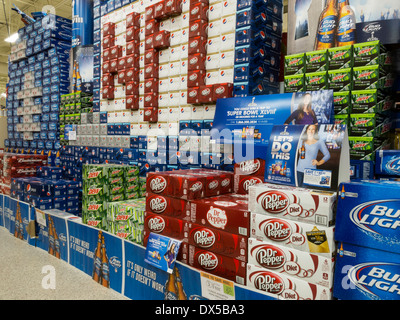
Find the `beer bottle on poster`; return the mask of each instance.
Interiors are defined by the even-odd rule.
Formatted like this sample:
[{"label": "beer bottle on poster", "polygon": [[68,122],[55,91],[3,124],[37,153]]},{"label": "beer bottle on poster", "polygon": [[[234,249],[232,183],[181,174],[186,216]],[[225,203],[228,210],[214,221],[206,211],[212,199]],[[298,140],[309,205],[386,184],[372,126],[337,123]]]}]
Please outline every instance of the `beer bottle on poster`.
[{"label": "beer bottle on poster", "polygon": [[106,287],[109,288],[110,284],[109,273],[110,275],[109,268],[109,261],[106,252],[104,236],[102,234],[101,241],[101,257],[102,255],[101,262],[101,272],[102,270],[101,284]]},{"label": "beer bottle on poster", "polygon": [[82,80],[79,70],[79,64],[80,63],[76,62],[76,92],[80,92],[81,90],[82,84]]},{"label": "beer bottle on poster", "polygon": [[19,218],[20,212],[19,207],[19,203],[17,203],[17,209],[15,219],[15,224],[14,237],[19,238],[20,229],[20,225]]},{"label": "beer bottle on poster", "polygon": [[170,273],[167,281],[165,285],[164,298],[164,300],[177,300],[178,298],[178,291],[175,282],[175,277],[174,273]]},{"label": "beer bottle on poster", "polygon": [[48,253],[52,255],[54,255],[54,237],[52,225],[52,220],[50,216],[48,218],[49,223],[48,227],[48,231],[49,245]]},{"label": "beer bottle on poster", "polygon": [[180,274],[177,268],[175,266],[174,270],[176,282],[177,292],[178,290],[178,297],[177,295],[178,300],[187,300],[187,296],[183,288],[183,284],[181,279]]},{"label": "beer bottle on poster", "polygon": [[349,3],[349,0],[338,0],[338,10],[339,14],[338,23],[337,33],[336,46],[343,46],[355,44],[356,22],[355,14]]},{"label": "beer bottle on poster", "polygon": [[335,34],[337,23],[338,16],[338,12],[336,8],[337,6],[337,0],[327,0],[327,4],[325,8],[321,13],[319,20],[315,43],[314,50],[322,50],[331,48],[335,46],[335,38],[336,34]]},{"label": "beer bottle on poster", "polygon": [[98,236],[98,241],[97,246],[95,251],[94,260],[94,265],[92,279],[99,283],[101,282],[102,262],[101,250],[102,240],[102,233],[103,232],[99,231]]},{"label": "beer bottle on poster", "polygon": [[301,159],[305,159],[305,151],[304,140],[301,148],[300,151],[300,157]]},{"label": "beer bottle on poster", "polygon": [[53,220],[52,225],[54,240],[54,255],[55,257],[60,258],[60,243],[58,235],[56,231],[55,225]]}]

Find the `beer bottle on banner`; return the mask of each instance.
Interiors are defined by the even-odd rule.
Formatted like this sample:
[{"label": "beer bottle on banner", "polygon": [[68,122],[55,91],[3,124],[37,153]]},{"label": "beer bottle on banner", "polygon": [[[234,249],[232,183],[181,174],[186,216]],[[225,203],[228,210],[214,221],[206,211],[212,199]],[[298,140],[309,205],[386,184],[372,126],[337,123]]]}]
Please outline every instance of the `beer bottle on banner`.
[{"label": "beer bottle on banner", "polygon": [[338,16],[338,12],[336,8],[337,6],[337,0],[327,0],[327,4],[325,8],[321,13],[319,19],[314,50],[322,50],[331,48],[335,47],[335,43],[336,39],[335,38],[336,34],[335,34],[337,23]]},{"label": "beer bottle on banner", "polygon": [[175,283],[175,277],[174,273],[171,273],[169,276],[167,281],[165,285],[164,298],[164,300],[177,300],[178,298],[178,290]]},{"label": "beer bottle on banner", "polygon": [[102,231],[99,231],[98,236],[98,240],[97,247],[95,251],[94,260],[94,265],[92,279],[99,283],[101,282],[102,262],[101,250],[102,242]]},{"label": "beer bottle on banner", "polygon": [[79,70],[79,64],[80,63],[76,62],[76,92],[80,92],[81,91],[82,81],[81,76]]},{"label": "beer bottle on banner", "polygon": [[109,261],[106,252],[104,236],[102,234],[101,245],[101,257],[102,255],[101,262],[101,269],[102,273],[101,280],[101,284],[106,287],[109,288],[110,284],[109,273]]},{"label": "beer bottle on banner", "polygon": [[178,297],[177,295],[178,300],[187,300],[187,296],[183,288],[183,284],[181,279],[180,274],[177,268],[175,266],[174,270],[176,282],[177,292],[178,290]]},{"label": "beer bottle on banner", "polygon": [[356,22],[355,14],[349,3],[349,0],[338,0],[338,10],[339,14],[338,23],[337,33],[336,46],[343,46],[355,44]]},{"label": "beer bottle on banner", "polygon": [[60,243],[58,235],[56,231],[55,225],[53,220],[52,224],[54,240],[54,256],[58,258],[60,258]]},{"label": "beer bottle on banner", "polygon": [[49,245],[48,253],[52,255],[54,255],[54,237],[52,225],[52,220],[50,216],[48,218],[49,223],[48,227],[48,231]]}]

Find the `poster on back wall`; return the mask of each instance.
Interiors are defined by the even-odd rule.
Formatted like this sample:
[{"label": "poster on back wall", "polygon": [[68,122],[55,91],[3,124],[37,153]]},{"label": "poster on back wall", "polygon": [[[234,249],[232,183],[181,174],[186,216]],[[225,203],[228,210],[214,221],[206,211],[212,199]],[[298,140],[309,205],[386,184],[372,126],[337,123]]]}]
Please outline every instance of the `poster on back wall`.
[{"label": "poster on back wall", "polygon": [[396,44],[400,42],[400,37],[398,31],[400,27],[400,2],[397,0],[384,0],[380,1],[372,0],[294,0],[288,2],[288,37],[287,52],[289,55],[299,53],[358,43],[380,40],[381,44]]},{"label": "poster on back wall", "polygon": [[268,147],[266,164],[265,169],[265,180],[268,182],[298,187],[303,187],[324,190],[336,191],[340,182],[348,181],[350,177],[350,165],[349,146],[347,134],[347,127],[344,125],[321,125],[309,124],[311,125],[274,126],[272,130]]}]

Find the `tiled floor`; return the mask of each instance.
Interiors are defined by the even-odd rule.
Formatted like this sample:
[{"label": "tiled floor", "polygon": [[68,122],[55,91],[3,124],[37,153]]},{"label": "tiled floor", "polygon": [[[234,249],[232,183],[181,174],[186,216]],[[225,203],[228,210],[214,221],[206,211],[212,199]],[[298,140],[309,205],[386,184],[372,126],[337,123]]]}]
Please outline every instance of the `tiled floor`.
[{"label": "tiled floor", "polygon": [[93,281],[92,278],[83,272],[67,263],[52,256],[43,250],[32,246],[21,240],[15,238],[4,228],[0,226],[0,300],[127,300],[128,298],[111,289],[106,288]]}]

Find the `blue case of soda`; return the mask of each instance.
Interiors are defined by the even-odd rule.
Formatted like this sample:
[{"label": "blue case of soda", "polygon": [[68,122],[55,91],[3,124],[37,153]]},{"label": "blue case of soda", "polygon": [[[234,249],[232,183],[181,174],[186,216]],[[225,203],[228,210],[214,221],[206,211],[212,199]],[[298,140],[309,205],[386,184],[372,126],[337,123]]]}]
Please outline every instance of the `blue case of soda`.
[{"label": "blue case of soda", "polygon": [[339,243],[335,267],[333,291],[333,296],[338,299],[343,300],[399,300],[400,288],[399,290],[400,268],[400,255],[370,248],[344,243]]},{"label": "blue case of soda", "polygon": [[366,180],[354,181],[340,184],[339,188],[336,221],[335,239],[337,241],[393,252],[400,253],[400,183],[392,181]]}]

